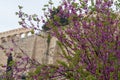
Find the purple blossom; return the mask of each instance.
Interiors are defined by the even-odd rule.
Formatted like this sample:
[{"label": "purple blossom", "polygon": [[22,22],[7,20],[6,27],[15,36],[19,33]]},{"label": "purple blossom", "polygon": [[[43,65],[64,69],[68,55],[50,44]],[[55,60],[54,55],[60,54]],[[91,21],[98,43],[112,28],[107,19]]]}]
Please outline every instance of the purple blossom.
[{"label": "purple blossom", "polygon": [[13,51],[13,48],[10,48],[10,51]]},{"label": "purple blossom", "polygon": [[[116,17],[120,17],[115,13],[116,12],[111,10],[111,6],[113,5],[113,1],[111,0],[96,0],[95,5],[91,6],[93,7],[91,10],[89,5],[88,4],[88,0],[82,0],[85,2],[77,2],[79,5],[76,6],[72,3],[77,1],[75,0],[63,0],[62,5],[58,6],[59,11],[54,15],[60,18],[68,18],[70,22],[68,25],[62,26],[60,25],[59,21],[53,19],[55,18],[46,15],[44,16],[48,18],[46,19],[50,19],[47,24],[51,30],[50,32],[52,36],[56,37],[63,45],[61,45],[65,48],[66,54],[63,52],[62,56],[66,61],[69,66],[67,67],[64,66],[64,62],[55,68],[46,65],[43,67],[41,67],[40,73],[36,75],[32,75],[32,78],[37,80],[39,76],[41,76],[46,79],[46,77],[51,78],[58,76],[58,77],[62,75],[66,78],[70,79],[75,78],[73,79],[79,80],[80,79],[82,74],[83,74],[83,79],[87,80],[85,79],[87,78],[85,77],[90,75],[95,78],[99,80],[106,80],[113,79],[118,80],[118,73],[120,68],[115,67],[119,65],[120,55],[120,50],[119,45],[120,47],[120,42],[119,37],[120,39],[119,30],[119,18],[114,18],[113,14],[118,16]],[[19,59],[22,59],[20,60],[25,62],[29,62],[30,58],[26,57],[24,57]],[[22,71],[28,69],[32,69],[24,67],[23,69],[18,69],[17,67],[16,71]],[[53,11],[53,9],[49,7],[48,7],[48,10],[51,15]],[[54,73],[50,73],[49,69],[55,69]],[[27,25],[24,21],[22,24],[23,27]],[[43,16],[41,19],[44,24],[46,20],[43,19]],[[20,11],[20,17],[24,17],[22,16]],[[35,68],[37,66],[34,66],[34,70]],[[86,72],[88,73],[86,75],[85,71]],[[33,28],[36,29],[38,28]],[[80,70],[78,69],[81,68]],[[112,73],[113,75],[110,74]]]}]

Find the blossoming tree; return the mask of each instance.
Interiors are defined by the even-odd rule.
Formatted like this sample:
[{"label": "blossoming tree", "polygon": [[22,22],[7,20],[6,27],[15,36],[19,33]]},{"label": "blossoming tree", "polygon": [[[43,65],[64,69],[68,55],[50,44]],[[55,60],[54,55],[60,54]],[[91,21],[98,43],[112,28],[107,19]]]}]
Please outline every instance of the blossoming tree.
[{"label": "blossoming tree", "polygon": [[[40,64],[38,68],[37,65],[34,72],[29,73],[29,79],[41,80],[45,79],[58,79],[81,80],[119,80],[120,78],[120,28],[120,22],[119,7],[120,5],[119,0],[115,1],[111,0],[62,0],[62,3],[56,9],[53,5],[52,1],[50,0],[48,5],[45,5],[45,8],[43,8],[45,14],[45,18],[42,17],[41,19],[36,15],[31,16],[26,14],[22,12],[21,8],[20,6],[20,11],[16,14],[18,14],[21,21],[19,22],[22,26],[27,28],[29,27],[34,29],[35,30],[40,30],[40,26],[39,24],[41,20],[46,25],[42,28],[50,31],[50,35],[55,37],[59,40],[57,42],[62,51],[61,56],[66,61],[62,61],[58,60],[59,65],[44,65]],[[35,22],[37,23],[35,26]],[[29,22],[31,23],[26,23]]]},{"label": "blossoming tree", "polygon": [[[61,5],[56,9],[55,7],[49,8],[48,4],[47,6],[49,14],[45,14],[46,19],[47,19],[45,24],[47,28],[48,27],[51,32],[50,33],[51,35],[56,37],[59,40],[58,43],[62,51],[63,56],[66,60],[66,62],[62,61],[59,61],[59,62],[63,68],[64,69],[57,73],[62,74],[63,74],[62,77],[69,79],[101,79],[106,80],[113,79],[118,80],[120,77],[120,62],[119,64],[120,56],[120,43],[119,36],[120,38],[119,31],[119,23],[120,25],[119,18],[119,13],[118,13],[111,7],[115,6],[113,3],[115,1],[109,0],[95,0],[97,1],[91,0],[92,1],[84,0],[78,0],[80,1],[72,0],[63,0]],[[33,20],[39,22],[38,18],[33,17]],[[21,24],[22,25],[26,27],[25,22],[22,21]],[[115,7],[119,7],[119,3],[118,2]],[[49,4],[52,5],[52,3],[50,0]],[[38,28],[34,26],[33,26],[36,30]],[[46,20],[42,19],[43,23],[44,22]],[[22,17],[20,16],[20,18],[24,18]],[[67,22],[67,24],[63,23]]]}]

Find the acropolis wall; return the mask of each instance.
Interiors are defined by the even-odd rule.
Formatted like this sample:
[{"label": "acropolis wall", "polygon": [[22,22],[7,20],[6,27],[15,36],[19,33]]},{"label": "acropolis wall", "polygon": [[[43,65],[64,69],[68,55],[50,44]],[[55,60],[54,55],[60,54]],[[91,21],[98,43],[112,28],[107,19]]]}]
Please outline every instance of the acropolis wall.
[{"label": "acropolis wall", "polygon": [[[1,33],[0,34],[0,46],[4,47],[6,49],[1,50],[3,49],[0,49],[0,64],[6,64],[7,60],[7,58],[6,54],[9,53],[10,53],[10,49],[13,49],[12,53],[13,57],[24,52],[26,54],[31,58],[35,59],[39,62],[42,63],[46,63],[50,64],[54,63],[55,57],[54,53],[58,50],[57,48],[56,41],[57,39],[53,37],[52,38],[50,44],[49,51],[49,55],[46,54],[47,48],[48,50],[47,41],[47,33],[45,32],[40,32],[41,35],[45,37],[44,38],[40,36],[33,34],[31,34],[31,29],[21,28],[17,29],[16,29]],[[22,49],[23,51],[23,52],[21,51]]]}]

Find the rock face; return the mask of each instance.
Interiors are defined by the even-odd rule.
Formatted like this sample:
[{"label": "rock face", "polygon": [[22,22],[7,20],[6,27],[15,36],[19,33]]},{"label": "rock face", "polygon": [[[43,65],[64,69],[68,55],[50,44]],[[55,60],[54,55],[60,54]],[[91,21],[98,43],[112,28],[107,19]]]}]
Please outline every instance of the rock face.
[{"label": "rock face", "polygon": [[1,48],[0,51],[0,64],[6,64],[7,62],[7,58],[6,54],[11,52],[12,49],[12,53],[15,61],[15,56],[24,53],[29,56],[29,57],[37,60],[38,62],[48,64],[53,64],[55,62],[56,56],[54,53],[56,53],[58,51],[58,47],[56,43],[57,39],[53,37],[52,37],[50,41],[50,45],[48,48],[47,38],[48,40],[47,35],[48,35],[47,32],[40,32],[40,34],[44,37],[39,36],[35,34],[31,34],[31,29],[22,28],[18,28],[20,29],[17,29],[1,33],[0,34],[0,46],[6,48],[2,50]]}]

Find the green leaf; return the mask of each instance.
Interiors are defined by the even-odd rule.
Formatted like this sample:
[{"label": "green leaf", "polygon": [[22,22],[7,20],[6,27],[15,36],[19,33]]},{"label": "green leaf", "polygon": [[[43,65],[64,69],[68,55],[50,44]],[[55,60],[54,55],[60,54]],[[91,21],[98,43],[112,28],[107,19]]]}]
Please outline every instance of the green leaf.
[{"label": "green leaf", "polygon": [[22,9],[23,7],[19,5],[18,4],[19,9]]},{"label": "green leaf", "polygon": [[66,62],[64,61],[57,60],[57,62],[65,67],[69,68],[68,67],[68,66]]},{"label": "green leaf", "polygon": [[72,5],[77,8],[77,7],[79,4],[78,3],[72,2]]},{"label": "green leaf", "polygon": [[73,77],[71,77],[70,80],[75,80],[75,78]]},{"label": "green leaf", "polygon": [[42,66],[38,66],[35,71],[35,74],[39,74],[41,71]]},{"label": "green leaf", "polygon": [[54,5],[53,4],[52,0],[49,0],[48,4],[49,3],[50,5]]},{"label": "green leaf", "polygon": [[37,19],[35,18],[32,19],[35,21],[37,21]]},{"label": "green leaf", "polygon": [[86,80],[98,80],[92,75],[88,75],[86,78]]},{"label": "green leaf", "polygon": [[32,28],[31,33],[34,34],[34,29],[33,30]]},{"label": "green leaf", "polygon": [[91,3],[93,7],[94,5],[94,0],[91,0]]},{"label": "green leaf", "polygon": [[47,10],[45,9],[47,8],[42,8],[43,11]]},{"label": "green leaf", "polygon": [[62,52],[63,55],[67,60],[68,58],[66,51],[65,51],[61,42],[57,41],[57,43],[59,46]]},{"label": "green leaf", "polygon": [[13,66],[15,63],[14,61],[10,61],[9,66]]},{"label": "green leaf", "polygon": [[17,12],[14,14],[18,15],[20,13]]},{"label": "green leaf", "polygon": [[44,7],[48,7],[50,5],[45,4],[47,5],[44,5]]},{"label": "green leaf", "polygon": [[54,15],[54,20],[56,21],[60,21],[60,17],[56,15]]},{"label": "green leaf", "polygon": [[50,44],[51,38],[50,34],[48,34],[47,40],[48,46]]}]

